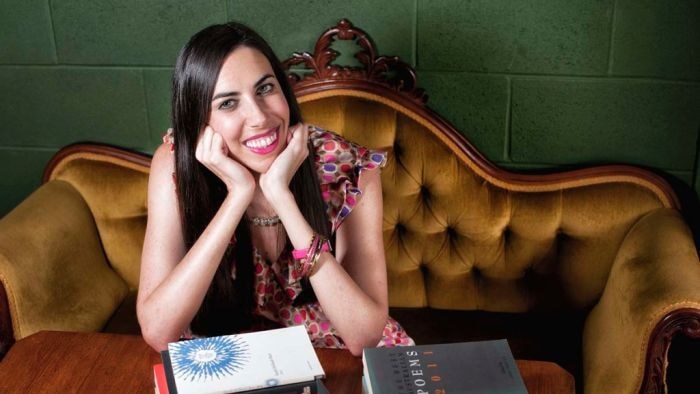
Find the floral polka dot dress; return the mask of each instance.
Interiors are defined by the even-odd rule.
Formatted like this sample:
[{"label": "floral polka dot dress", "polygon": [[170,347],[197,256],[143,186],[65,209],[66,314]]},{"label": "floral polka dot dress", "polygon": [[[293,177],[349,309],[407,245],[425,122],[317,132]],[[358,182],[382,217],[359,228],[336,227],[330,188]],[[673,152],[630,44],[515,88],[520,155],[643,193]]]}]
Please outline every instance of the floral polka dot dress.
[{"label": "floral polka dot dress", "polygon": [[[336,231],[360,200],[362,192],[358,186],[360,174],[364,171],[376,170],[385,165],[387,155],[383,152],[373,151],[345,140],[336,134],[311,125],[309,137],[315,149],[314,156],[322,194],[332,226],[332,232]],[[293,305],[294,300],[302,291],[301,282],[291,276],[294,260],[289,253],[283,253],[276,263],[268,263],[256,250],[254,254],[256,301],[256,313],[278,324],[285,326],[304,324],[315,347],[344,348],[346,347],[326,316],[318,302],[300,305]],[[392,318],[388,318],[382,337],[377,346],[413,345],[414,341],[406,333],[399,323]]]},{"label": "floral polka dot dress", "polygon": [[[276,262],[267,262],[257,249],[254,249],[253,258],[255,277],[254,314],[264,319],[257,319],[254,329],[263,329],[281,326],[304,325],[314,346],[332,348],[345,348],[345,345],[317,302],[298,305],[292,305],[302,291],[301,281],[293,275],[294,261],[290,250],[284,251]],[[362,191],[358,186],[361,173],[365,171],[377,170],[386,164],[386,153],[371,150],[348,141],[336,134],[310,125],[309,136],[315,149],[313,153],[322,194],[332,226],[332,231],[335,232],[361,199]],[[415,345],[413,341],[397,321],[389,317],[384,328],[381,340],[376,346],[382,347]],[[173,148],[174,142],[171,129],[162,139]],[[183,337],[192,337],[191,333],[187,332]],[[235,276],[235,263],[232,268]]]}]

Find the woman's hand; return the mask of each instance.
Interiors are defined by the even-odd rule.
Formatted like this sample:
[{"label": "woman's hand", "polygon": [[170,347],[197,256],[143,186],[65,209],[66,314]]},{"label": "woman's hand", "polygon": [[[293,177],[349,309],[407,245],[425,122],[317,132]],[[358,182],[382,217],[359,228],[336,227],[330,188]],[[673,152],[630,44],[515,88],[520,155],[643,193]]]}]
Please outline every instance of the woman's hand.
[{"label": "woman's hand", "polygon": [[287,192],[289,184],[293,176],[310,153],[307,146],[309,135],[307,126],[301,122],[289,128],[287,136],[287,146],[278,156],[271,165],[267,172],[260,175],[259,183],[262,190],[268,200],[272,201],[273,197],[279,193]]},{"label": "woman's hand", "polygon": [[213,130],[210,126],[207,126],[199,138],[195,151],[195,156],[197,160],[223,181],[229,192],[246,193],[251,199],[255,188],[255,179],[248,169],[229,156],[229,150],[221,135]]}]

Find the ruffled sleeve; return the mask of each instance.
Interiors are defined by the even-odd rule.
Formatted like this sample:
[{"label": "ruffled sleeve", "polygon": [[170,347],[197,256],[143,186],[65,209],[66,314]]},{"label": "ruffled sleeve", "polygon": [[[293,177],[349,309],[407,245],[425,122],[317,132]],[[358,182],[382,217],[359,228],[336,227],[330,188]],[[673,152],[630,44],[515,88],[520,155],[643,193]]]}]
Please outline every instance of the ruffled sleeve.
[{"label": "ruffled sleeve", "polygon": [[383,167],[386,163],[387,157],[386,152],[369,149],[346,140],[342,137],[332,132],[316,127],[310,126],[310,137],[315,149],[315,161],[323,198],[326,204],[327,212],[332,223],[332,231],[336,230],[357,204],[362,196],[362,191],[359,187],[359,180],[362,172],[366,170],[374,170]]},{"label": "ruffled sleeve", "polygon": [[163,143],[168,145],[171,152],[174,152],[175,148],[175,145],[174,132],[172,128],[168,128],[166,132],[163,136],[162,139]]}]

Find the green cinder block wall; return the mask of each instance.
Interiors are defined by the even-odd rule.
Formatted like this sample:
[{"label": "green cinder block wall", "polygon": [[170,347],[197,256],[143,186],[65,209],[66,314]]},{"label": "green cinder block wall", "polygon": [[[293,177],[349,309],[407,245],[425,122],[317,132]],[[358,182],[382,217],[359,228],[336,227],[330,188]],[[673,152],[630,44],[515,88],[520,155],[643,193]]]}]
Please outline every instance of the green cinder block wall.
[{"label": "green cinder block wall", "polygon": [[659,171],[691,190],[700,191],[698,136],[700,132],[700,1],[696,0],[323,0],[301,1],[281,0],[2,0],[0,8],[0,217],[9,211],[38,186],[45,162],[62,146],[81,141],[109,143],[149,153],[154,150],[168,124],[170,74],[177,52],[189,36],[204,26],[233,19],[249,23],[268,39],[281,59],[296,51],[311,51],[318,34],[344,17],[370,33],[382,54],[399,56],[417,68],[420,85],[430,94],[428,104],[446,117],[495,163],[513,169],[565,168],[594,163],[622,162],[646,166]]}]

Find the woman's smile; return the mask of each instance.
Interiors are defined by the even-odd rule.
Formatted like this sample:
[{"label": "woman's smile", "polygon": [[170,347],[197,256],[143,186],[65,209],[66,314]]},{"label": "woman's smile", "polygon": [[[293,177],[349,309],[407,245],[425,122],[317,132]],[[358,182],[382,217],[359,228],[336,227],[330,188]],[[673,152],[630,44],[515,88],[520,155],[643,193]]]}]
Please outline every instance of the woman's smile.
[{"label": "woman's smile", "polygon": [[247,149],[256,154],[265,155],[274,151],[275,151],[279,141],[279,126],[265,133],[243,141],[243,144]]}]

